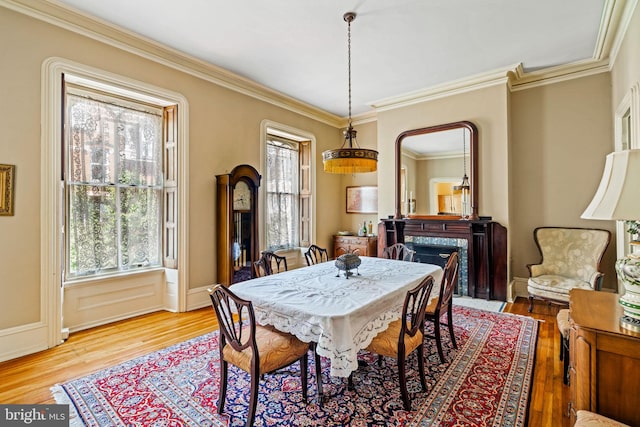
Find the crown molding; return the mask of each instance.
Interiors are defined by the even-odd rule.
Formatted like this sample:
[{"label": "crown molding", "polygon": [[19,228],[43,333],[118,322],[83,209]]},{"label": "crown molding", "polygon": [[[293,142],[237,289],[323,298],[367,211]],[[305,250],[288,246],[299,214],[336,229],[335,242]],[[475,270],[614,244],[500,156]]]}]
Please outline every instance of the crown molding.
[{"label": "crown molding", "polygon": [[288,96],[217,66],[190,56],[135,33],[115,26],[100,19],[88,15],[53,0],[38,1],[28,0],[0,0],[0,5],[15,11],[117,48],[142,57],[201,79],[310,118],[338,128],[344,119],[340,117]]},{"label": "crown molding", "polygon": [[569,64],[537,70],[525,73],[520,64],[514,71],[510,83],[510,89],[512,92],[557,83],[610,71],[608,59],[597,61],[590,59],[589,60],[579,61]]},{"label": "crown molding", "polygon": [[[288,96],[224,69],[180,52],[139,35],[73,9],[54,0],[0,0],[1,6],[82,35],[223,87],[337,128],[348,127],[348,118],[338,116]],[[353,124],[357,125],[377,121],[377,113],[493,86],[506,84],[510,91],[517,91],[610,71],[627,29],[638,0],[605,0],[599,32],[592,59],[526,72],[520,63],[466,78],[396,96],[370,102],[373,111],[353,117]]]},{"label": "crown molding", "polygon": [[[352,125],[359,125],[377,121],[377,114],[375,110],[369,112],[363,113],[352,117]],[[343,118],[340,128],[344,128],[348,127],[348,118]]]},{"label": "crown molding", "polygon": [[[617,56],[627,31],[633,15],[638,3],[638,0],[629,0],[622,3],[624,7],[620,7],[617,9],[622,9],[616,16],[617,18],[615,22],[616,28],[614,37],[612,37],[612,41],[610,47],[609,55],[610,69],[612,68],[615,63]],[[603,32],[602,26],[599,32]]]},{"label": "crown molding", "polygon": [[480,89],[508,83],[510,77],[514,72],[517,67],[517,64],[506,67],[451,82],[417,91],[410,92],[399,96],[386,98],[368,103],[371,107],[375,108],[378,112],[390,110],[411,105],[467,92],[475,91]]},{"label": "crown molding", "polygon": [[563,65],[525,72],[522,63],[467,78],[398,96],[371,102],[370,105],[378,111],[390,110],[422,102],[473,91],[486,87],[506,83],[510,91],[518,91],[569,80],[610,71],[625,34],[638,0],[605,0],[597,41],[592,58],[585,60]]},{"label": "crown molding", "polygon": [[619,21],[620,9],[623,9],[620,5],[621,1],[617,0],[605,0],[603,8],[603,12],[601,18],[598,35],[592,58],[595,60],[599,60],[608,57],[615,35],[610,30],[610,28],[616,29]]}]

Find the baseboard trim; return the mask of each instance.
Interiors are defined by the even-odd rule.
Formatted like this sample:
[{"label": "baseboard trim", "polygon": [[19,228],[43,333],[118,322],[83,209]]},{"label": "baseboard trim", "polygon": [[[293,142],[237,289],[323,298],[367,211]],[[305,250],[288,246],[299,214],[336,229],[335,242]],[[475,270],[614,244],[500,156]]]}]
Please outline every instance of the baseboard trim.
[{"label": "baseboard trim", "polygon": [[209,306],[211,305],[211,301],[209,296],[208,289],[214,285],[205,286],[193,289],[189,289],[187,297],[187,311],[194,310]]},{"label": "baseboard trim", "polygon": [[0,362],[16,358],[47,349],[47,346],[43,343],[47,343],[48,331],[47,325],[41,322],[38,322],[17,327],[0,330],[0,349],[4,349],[0,353]]},{"label": "baseboard trim", "polygon": [[509,283],[507,291],[507,301],[512,303],[519,297],[528,298],[528,293],[527,286],[528,278],[513,277],[515,278]]}]

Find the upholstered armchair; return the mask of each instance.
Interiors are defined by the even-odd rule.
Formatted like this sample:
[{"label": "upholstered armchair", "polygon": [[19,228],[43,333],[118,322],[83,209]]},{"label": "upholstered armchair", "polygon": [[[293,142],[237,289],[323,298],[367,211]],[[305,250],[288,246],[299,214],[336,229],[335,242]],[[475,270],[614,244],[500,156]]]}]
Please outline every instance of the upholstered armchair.
[{"label": "upholstered armchair", "polygon": [[568,305],[569,299],[569,291],[575,288],[601,290],[603,275],[599,270],[602,257],[610,241],[610,232],[602,229],[549,227],[539,227],[534,230],[534,240],[540,252],[542,259],[540,263],[527,265],[530,275],[528,280],[529,312],[533,310],[533,299],[539,299],[558,304]]}]

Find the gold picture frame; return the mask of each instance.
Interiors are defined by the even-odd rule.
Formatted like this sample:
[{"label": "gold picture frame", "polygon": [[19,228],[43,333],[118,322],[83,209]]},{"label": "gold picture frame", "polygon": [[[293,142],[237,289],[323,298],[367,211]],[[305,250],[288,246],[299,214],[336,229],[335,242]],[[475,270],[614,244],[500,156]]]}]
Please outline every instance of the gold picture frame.
[{"label": "gold picture frame", "polygon": [[377,186],[350,186],[346,188],[346,213],[377,213],[378,195],[378,190]]},{"label": "gold picture frame", "polygon": [[15,174],[15,165],[0,164],[0,216],[13,216],[14,214],[13,194]]}]

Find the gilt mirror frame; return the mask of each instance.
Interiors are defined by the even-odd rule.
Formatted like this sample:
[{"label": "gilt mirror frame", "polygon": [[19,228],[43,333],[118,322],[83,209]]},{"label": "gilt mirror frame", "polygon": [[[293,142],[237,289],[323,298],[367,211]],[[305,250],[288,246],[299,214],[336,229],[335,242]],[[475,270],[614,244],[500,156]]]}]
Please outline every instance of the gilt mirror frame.
[{"label": "gilt mirror frame", "polygon": [[[402,201],[401,191],[402,145],[403,140],[408,137],[455,129],[462,128],[469,130],[469,139],[470,167],[469,171],[470,189],[470,214],[468,219],[473,220],[478,220],[478,129],[471,121],[459,121],[450,123],[405,131],[399,134],[396,139],[395,146],[395,214],[394,218],[399,219],[403,218],[401,209]],[[437,215],[416,215],[416,217],[427,217],[430,219],[451,219],[450,215],[445,218]]]}]

